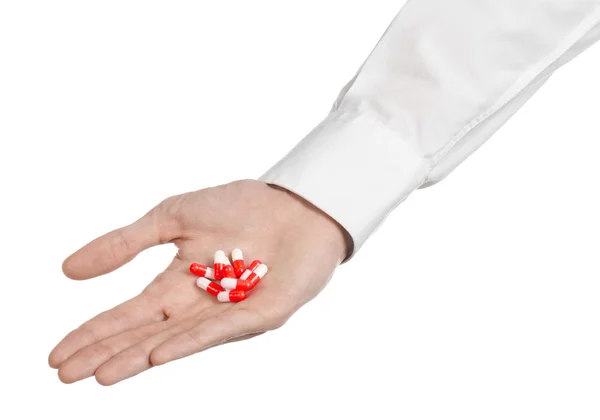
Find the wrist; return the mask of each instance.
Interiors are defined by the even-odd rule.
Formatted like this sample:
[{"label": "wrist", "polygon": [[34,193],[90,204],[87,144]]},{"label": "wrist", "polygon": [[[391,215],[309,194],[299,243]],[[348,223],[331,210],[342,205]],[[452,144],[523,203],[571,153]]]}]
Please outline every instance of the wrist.
[{"label": "wrist", "polygon": [[302,235],[311,235],[316,242],[323,247],[332,258],[336,259],[337,264],[342,263],[352,253],[353,247],[353,242],[350,235],[340,224],[327,214],[311,203],[297,194],[282,187],[275,185],[267,184],[268,187],[277,192],[278,196],[278,207],[280,207],[288,223]]}]

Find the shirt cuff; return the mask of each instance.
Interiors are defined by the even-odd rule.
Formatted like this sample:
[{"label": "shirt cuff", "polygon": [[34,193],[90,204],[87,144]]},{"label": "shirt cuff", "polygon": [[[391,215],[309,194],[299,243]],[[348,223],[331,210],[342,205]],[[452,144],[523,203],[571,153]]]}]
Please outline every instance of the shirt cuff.
[{"label": "shirt cuff", "polygon": [[391,211],[426,180],[428,171],[427,163],[413,146],[399,138],[399,134],[388,127],[377,112],[362,102],[356,106],[340,108],[334,111],[293,149],[259,179],[264,182],[282,187],[302,197],[330,216],[347,230],[353,241],[353,247],[350,256],[354,255],[367,239],[378,227]]}]

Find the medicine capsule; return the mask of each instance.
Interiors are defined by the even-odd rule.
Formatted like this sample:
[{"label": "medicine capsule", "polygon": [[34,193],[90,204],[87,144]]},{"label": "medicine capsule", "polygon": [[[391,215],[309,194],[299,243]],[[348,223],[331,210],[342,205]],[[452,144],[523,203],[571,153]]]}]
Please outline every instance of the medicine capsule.
[{"label": "medicine capsule", "polygon": [[246,269],[240,277],[241,280],[246,280],[250,275],[262,262],[259,260],[254,260]]},{"label": "medicine capsule", "polygon": [[219,250],[215,252],[214,257],[214,266],[213,264],[214,272],[214,276],[215,280],[221,280],[223,277],[223,271],[227,258],[225,254],[222,250]]},{"label": "medicine capsule", "polygon": [[223,279],[220,285],[226,289],[248,291],[254,288],[267,272],[269,268],[264,264],[260,264],[249,276],[246,280],[240,279]]},{"label": "medicine capsule", "polygon": [[238,302],[243,300],[246,299],[246,295],[245,291],[237,290],[228,290],[230,291],[225,291],[218,293],[217,298],[219,302]]},{"label": "medicine capsule", "polygon": [[223,278],[236,278],[236,277],[233,266],[232,265],[228,258],[225,255],[225,259],[223,271]]},{"label": "medicine capsule", "polygon": [[213,268],[200,264],[196,263],[192,263],[194,264],[191,264],[189,269],[191,273],[199,277],[205,277],[209,279],[213,279],[214,281],[214,272]]},{"label": "medicine capsule", "polygon": [[236,277],[239,277],[244,273],[245,269],[245,264],[243,256],[241,249],[234,249],[231,254],[233,262],[233,267],[235,274]]},{"label": "medicine capsule", "polygon": [[268,268],[265,264],[261,264],[257,266],[251,274],[246,281],[250,283],[250,288],[254,288],[258,283],[266,274],[268,270]]},{"label": "medicine capsule", "polygon": [[214,296],[217,296],[225,290],[223,287],[216,283],[208,279],[203,277],[199,277],[196,282],[197,286],[206,291]]},{"label": "medicine capsule", "polygon": [[235,271],[234,273],[234,268],[230,265],[225,265],[223,271],[223,278],[236,278]]}]

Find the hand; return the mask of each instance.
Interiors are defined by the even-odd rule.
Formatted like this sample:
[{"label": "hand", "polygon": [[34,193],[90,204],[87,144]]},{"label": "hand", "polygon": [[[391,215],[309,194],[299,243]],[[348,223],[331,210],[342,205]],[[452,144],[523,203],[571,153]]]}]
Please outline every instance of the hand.
[{"label": "hand", "polygon": [[[65,260],[63,270],[68,277],[79,280],[92,278],[112,271],[132,260],[140,252],[152,246],[172,242],[177,246],[178,252],[171,264],[150,283],[139,295],[91,319],[70,333],[54,348],[49,357],[50,366],[58,369],[59,379],[68,384],[94,375],[100,384],[110,385],[135,375],[152,367],[185,357],[217,345],[250,337],[282,326],[291,315],[320,292],[328,282],[335,268],[348,253],[349,241],[346,233],[338,224],[306,201],[287,191],[256,181],[239,181],[233,183],[168,198],[136,222],[96,239]],[[259,258],[269,266],[269,272],[245,301],[237,303],[221,303],[195,285],[195,277],[187,271],[191,262],[212,263],[213,254],[218,248],[228,252],[237,247],[244,251],[246,261]]]}]

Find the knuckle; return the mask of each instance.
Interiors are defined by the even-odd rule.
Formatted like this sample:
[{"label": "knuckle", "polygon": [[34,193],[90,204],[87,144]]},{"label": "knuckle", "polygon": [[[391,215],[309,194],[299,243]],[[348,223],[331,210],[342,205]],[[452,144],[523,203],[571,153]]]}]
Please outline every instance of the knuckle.
[{"label": "knuckle", "polygon": [[101,341],[89,347],[87,352],[90,352],[86,355],[89,360],[97,361],[101,361],[108,360],[112,356],[113,352],[111,348],[107,346],[107,344]]},{"label": "knuckle", "polygon": [[85,340],[90,342],[91,343],[97,342],[98,338],[95,333],[93,328],[90,326],[89,321],[80,326],[78,329],[73,332],[74,334],[78,331],[85,337],[86,337]]},{"label": "knuckle", "polygon": [[154,219],[154,225],[158,227],[159,242],[162,244],[166,243],[179,236],[184,222],[184,204],[187,200],[187,194],[178,195],[170,197],[164,200],[150,212],[150,216]]},{"label": "knuckle", "polygon": [[192,342],[194,342],[197,347],[198,350],[202,349],[205,345],[200,336],[193,330],[188,330],[183,332]]},{"label": "knuckle", "polygon": [[140,345],[139,345],[132,348],[128,351],[128,357],[129,355],[132,359],[139,360],[149,360],[150,351],[144,347]]},{"label": "knuckle", "polygon": [[182,195],[171,196],[161,202],[156,208],[160,210],[166,214],[175,217],[179,215],[184,204],[187,200],[187,194],[180,194]]},{"label": "knuckle", "polygon": [[122,229],[119,229],[113,239],[110,243],[109,248],[111,257],[113,262],[117,263],[121,261],[124,256],[128,257],[133,252],[135,245],[135,241],[127,238]]}]

